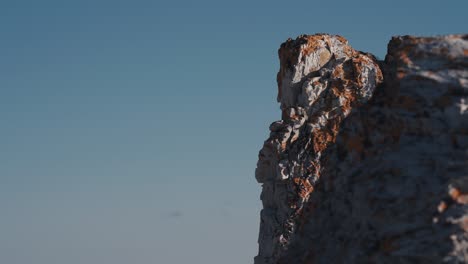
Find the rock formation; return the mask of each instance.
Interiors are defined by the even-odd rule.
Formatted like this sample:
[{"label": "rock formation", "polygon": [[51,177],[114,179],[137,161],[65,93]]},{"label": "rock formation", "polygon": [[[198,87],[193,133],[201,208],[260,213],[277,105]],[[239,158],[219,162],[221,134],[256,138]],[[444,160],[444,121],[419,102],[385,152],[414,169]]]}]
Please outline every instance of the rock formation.
[{"label": "rock formation", "polygon": [[263,186],[261,197],[263,207],[260,218],[259,253],[255,260],[255,264],[362,263],[468,263],[468,35],[453,35],[425,38],[405,36],[391,38],[386,59],[382,63],[370,54],[354,50],[343,37],[324,34],[298,36],[295,40],[288,39],[279,49],[280,67],[278,75],[278,101],[281,105],[282,118],[270,125],[271,133],[260,152],[255,177]]}]

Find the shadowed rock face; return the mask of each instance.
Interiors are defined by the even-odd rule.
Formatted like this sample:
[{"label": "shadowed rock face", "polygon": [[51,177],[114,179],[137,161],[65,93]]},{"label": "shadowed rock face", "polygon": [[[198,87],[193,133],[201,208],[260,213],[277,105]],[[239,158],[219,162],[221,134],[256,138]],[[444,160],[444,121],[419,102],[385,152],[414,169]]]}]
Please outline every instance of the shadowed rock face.
[{"label": "shadowed rock face", "polygon": [[468,161],[468,36],[458,35],[431,38],[395,37],[390,41],[385,62],[379,63],[372,55],[359,52],[351,48],[343,37],[321,34],[300,37],[282,44],[279,50],[280,68],[278,75],[278,100],[281,104],[282,120],[274,122],[270,127],[271,133],[260,152],[255,176],[263,186],[261,198],[263,203],[259,239],[259,253],[255,260],[255,264],[292,263],[464,263],[468,261]]}]

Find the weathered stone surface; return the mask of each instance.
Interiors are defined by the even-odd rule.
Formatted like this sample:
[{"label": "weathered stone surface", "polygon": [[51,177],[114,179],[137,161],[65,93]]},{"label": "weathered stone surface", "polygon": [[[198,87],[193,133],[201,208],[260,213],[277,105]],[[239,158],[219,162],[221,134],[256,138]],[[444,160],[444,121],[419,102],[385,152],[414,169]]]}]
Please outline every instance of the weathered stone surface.
[{"label": "weathered stone surface", "polygon": [[256,172],[256,179],[263,184],[261,221],[259,239],[259,253],[255,260],[255,264],[290,263],[468,263],[468,35],[455,35],[429,38],[395,37],[390,41],[385,61],[379,63],[372,55],[354,51],[343,37],[324,34],[310,36],[301,36],[283,43],[279,51],[280,69],[278,76],[278,100],[281,104],[282,120],[274,122],[270,127],[271,133],[260,152]]}]

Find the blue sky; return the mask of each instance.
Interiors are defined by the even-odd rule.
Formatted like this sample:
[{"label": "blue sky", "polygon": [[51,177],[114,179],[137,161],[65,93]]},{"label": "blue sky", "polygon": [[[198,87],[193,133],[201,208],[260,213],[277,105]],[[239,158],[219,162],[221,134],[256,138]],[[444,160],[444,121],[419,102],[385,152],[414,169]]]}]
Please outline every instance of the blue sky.
[{"label": "blue sky", "polygon": [[251,263],[257,249],[260,202],[260,187],[254,179],[257,154],[268,134],[268,125],[280,117],[276,96],[277,49],[285,39],[304,33],[324,32],[344,35],[356,49],[371,52],[381,58],[385,55],[387,43],[392,35],[405,34],[429,35],[466,32],[468,1],[362,1],[355,3],[348,1],[142,1],[20,1],[0,1],[0,163],[0,263],[17,264],[79,264],[173,263],[228,264]]}]

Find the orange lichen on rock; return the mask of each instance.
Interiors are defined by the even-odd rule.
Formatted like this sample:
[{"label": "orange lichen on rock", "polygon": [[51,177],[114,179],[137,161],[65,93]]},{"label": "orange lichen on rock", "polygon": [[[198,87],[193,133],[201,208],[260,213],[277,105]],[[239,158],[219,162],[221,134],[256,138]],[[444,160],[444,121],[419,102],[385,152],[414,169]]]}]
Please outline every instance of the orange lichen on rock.
[{"label": "orange lichen on rock", "polygon": [[468,194],[466,193],[464,193],[458,188],[451,186],[449,189],[449,195],[456,203],[461,204],[468,204]]},{"label": "orange lichen on rock", "polygon": [[[468,155],[468,119],[467,76],[468,35],[455,35],[425,38],[408,36],[396,36],[390,41],[385,61],[379,61],[371,54],[355,51],[343,37],[324,34],[303,35],[285,42],[279,50],[280,68],[278,75],[278,100],[281,104],[282,120],[277,122],[259,157],[256,173],[257,180],[263,184],[262,200],[263,206],[259,238],[259,252],[254,264],[306,263],[465,263],[468,259],[468,217],[466,213],[468,202]],[[381,68],[385,69],[385,84]]]},{"label": "orange lichen on rock", "polygon": [[440,213],[444,212],[447,208],[448,206],[446,202],[445,201],[441,201],[438,206],[437,209],[439,213]]},{"label": "orange lichen on rock", "polygon": [[449,193],[450,197],[454,200],[457,200],[461,195],[461,194],[460,190],[454,187],[453,187],[449,189]]},{"label": "orange lichen on rock", "polygon": [[328,36],[318,35],[303,35],[305,36],[301,36],[304,38],[305,42],[301,51],[302,51],[302,56],[305,57],[318,50],[324,46],[318,44],[322,42],[320,41],[326,41],[330,38]]},{"label": "orange lichen on rock", "polygon": [[[307,212],[313,207],[309,204],[304,208],[315,189],[315,185],[321,176],[323,164],[326,160],[328,149],[334,145],[342,124],[354,107],[369,100],[373,92],[382,81],[382,73],[374,56],[359,53],[349,46],[347,40],[341,36],[322,34],[302,35],[295,39],[289,39],[279,48],[280,68],[277,76],[278,88],[278,100],[281,104],[282,120],[277,122],[268,142],[273,142],[276,148],[266,143],[259,156],[256,174],[256,179],[265,184],[263,193],[264,209],[268,211],[263,217],[270,217],[261,224],[260,239],[272,239],[264,244],[269,248],[261,248],[255,263],[278,263],[282,250],[285,250],[294,232],[294,228],[302,219],[307,218]],[[268,223],[278,223],[282,228],[272,229]],[[281,198],[270,199],[281,194]],[[327,181],[332,184],[332,179],[328,178]]]},{"label": "orange lichen on rock", "polygon": [[308,180],[309,179],[298,178],[294,178],[293,180],[298,190],[298,195],[303,199],[307,199],[312,192],[314,188]]},{"label": "orange lichen on rock", "polygon": [[331,132],[326,129],[322,129],[314,132],[313,137],[313,143],[314,151],[318,153],[319,152],[321,152],[327,148],[328,144],[333,142],[335,139],[332,132]]}]

